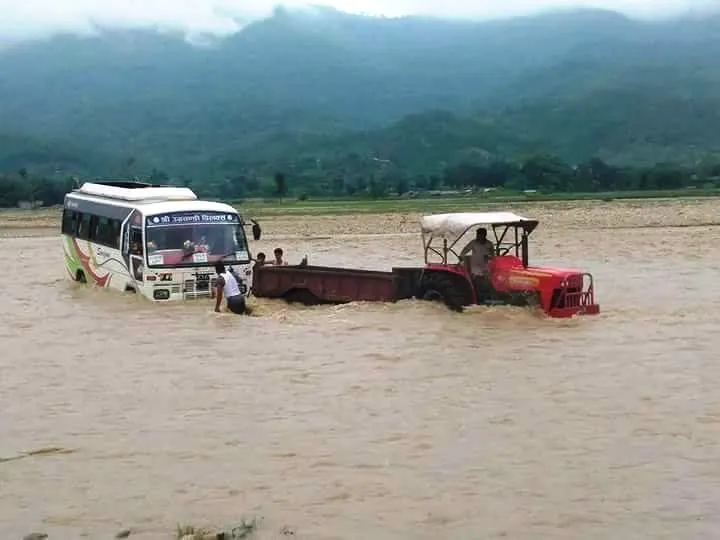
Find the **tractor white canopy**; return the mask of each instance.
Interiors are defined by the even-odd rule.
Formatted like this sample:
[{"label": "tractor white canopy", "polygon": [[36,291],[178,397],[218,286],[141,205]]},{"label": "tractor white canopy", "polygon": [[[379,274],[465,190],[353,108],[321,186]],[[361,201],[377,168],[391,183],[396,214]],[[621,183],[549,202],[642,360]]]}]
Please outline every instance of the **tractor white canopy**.
[{"label": "tractor white canopy", "polygon": [[469,212],[465,213],[454,213],[430,215],[423,217],[421,224],[422,235],[445,239],[452,243],[465,234],[467,230],[475,226],[488,225],[492,226],[501,225],[527,225],[530,231],[537,225],[537,221],[520,216],[511,212]]},{"label": "tractor white canopy", "polygon": [[[449,252],[458,257],[455,248],[458,241],[472,228],[480,226],[491,226],[498,254],[505,254],[514,251],[517,256],[521,256],[525,262],[527,258],[527,236],[538,226],[538,221],[509,212],[467,212],[430,215],[423,217],[421,224],[421,231],[426,263],[430,262],[430,257],[438,257],[443,263],[447,263]],[[442,241],[442,247],[436,245],[436,240]],[[508,231],[513,231],[508,239]],[[499,235],[497,227],[501,228]]]}]

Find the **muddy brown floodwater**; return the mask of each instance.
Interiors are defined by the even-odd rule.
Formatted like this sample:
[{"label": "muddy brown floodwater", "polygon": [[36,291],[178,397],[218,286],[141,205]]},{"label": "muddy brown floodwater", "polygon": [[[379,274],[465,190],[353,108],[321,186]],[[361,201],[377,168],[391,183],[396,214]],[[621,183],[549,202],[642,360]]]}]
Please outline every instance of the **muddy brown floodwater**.
[{"label": "muddy brown floodwater", "polygon": [[[305,308],[254,299],[259,317],[214,315],[209,301],[179,305],[153,305],[135,297],[77,286],[65,280],[54,214],[0,214],[0,251],[5,271],[0,286],[0,537],[12,539],[40,529],[54,539],[109,538],[121,528],[132,528],[134,538],[167,539],[179,521],[224,526],[251,514],[264,517],[258,538],[274,538],[285,524],[307,539],[694,539],[717,538],[720,522],[720,201],[719,200],[548,204],[516,208],[541,220],[532,245],[534,262],[576,266],[594,272],[602,315],[555,322],[516,308],[474,309],[460,315],[419,301]],[[381,268],[421,261],[417,214],[263,219],[265,235],[258,247],[267,253],[280,244],[293,262],[307,253],[312,263]]]}]

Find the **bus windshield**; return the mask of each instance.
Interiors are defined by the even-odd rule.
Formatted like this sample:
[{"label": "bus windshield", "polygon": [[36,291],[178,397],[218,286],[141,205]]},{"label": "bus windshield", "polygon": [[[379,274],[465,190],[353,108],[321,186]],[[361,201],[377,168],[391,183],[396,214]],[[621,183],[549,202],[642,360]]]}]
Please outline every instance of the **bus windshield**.
[{"label": "bus windshield", "polygon": [[210,265],[218,261],[233,263],[250,263],[249,254],[244,231],[238,215],[221,212],[176,212],[146,217],[146,240],[149,267],[196,266]]}]

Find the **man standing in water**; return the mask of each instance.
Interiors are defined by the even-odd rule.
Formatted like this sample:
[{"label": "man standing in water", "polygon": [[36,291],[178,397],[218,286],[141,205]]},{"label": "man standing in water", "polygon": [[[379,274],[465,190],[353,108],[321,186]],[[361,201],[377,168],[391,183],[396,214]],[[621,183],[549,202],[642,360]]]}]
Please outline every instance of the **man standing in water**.
[{"label": "man standing in water", "polygon": [[215,268],[218,276],[214,293],[216,299],[215,308],[215,312],[220,312],[220,305],[224,294],[227,302],[228,310],[236,314],[244,314],[249,312],[244,296],[240,292],[238,282],[231,272],[227,272],[223,263],[217,262]]},{"label": "man standing in water", "polygon": [[493,257],[495,253],[493,243],[487,239],[487,230],[481,227],[477,229],[476,238],[470,241],[463,249],[460,254],[463,259],[470,251],[469,267],[478,295],[484,295],[489,293],[490,286],[487,274],[487,266],[489,259]]}]

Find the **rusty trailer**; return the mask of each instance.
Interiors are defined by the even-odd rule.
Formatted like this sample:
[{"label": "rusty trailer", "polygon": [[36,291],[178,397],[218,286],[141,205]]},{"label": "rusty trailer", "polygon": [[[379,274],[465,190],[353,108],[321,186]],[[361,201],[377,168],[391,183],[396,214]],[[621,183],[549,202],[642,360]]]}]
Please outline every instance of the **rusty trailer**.
[{"label": "rusty trailer", "polygon": [[307,305],[328,304],[340,304],[354,302],[392,302],[402,298],[411,298],[411,294],[401,272],[391,272],[308,265],[290,266],[268,266],[255,267],[252,290],[254,297],[279,298]]}]

